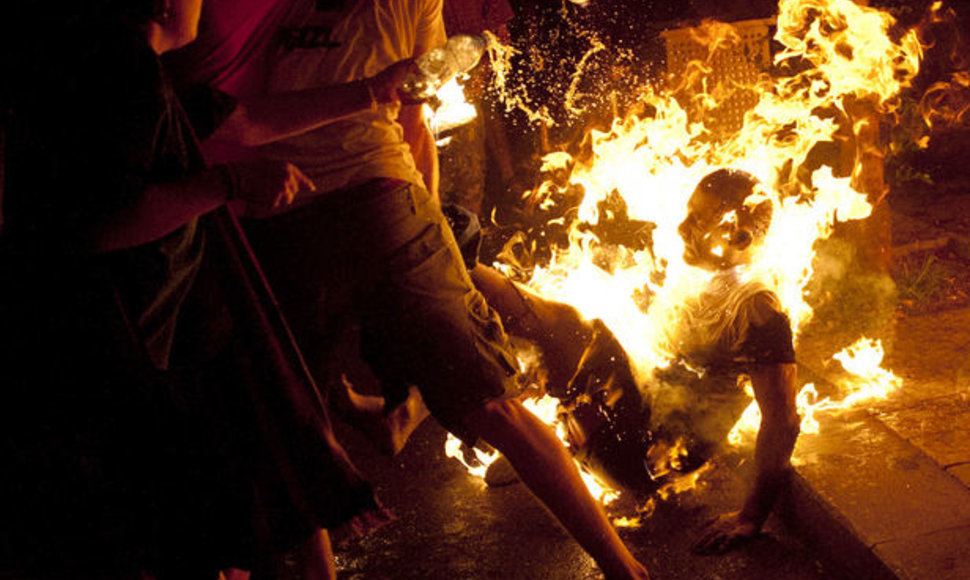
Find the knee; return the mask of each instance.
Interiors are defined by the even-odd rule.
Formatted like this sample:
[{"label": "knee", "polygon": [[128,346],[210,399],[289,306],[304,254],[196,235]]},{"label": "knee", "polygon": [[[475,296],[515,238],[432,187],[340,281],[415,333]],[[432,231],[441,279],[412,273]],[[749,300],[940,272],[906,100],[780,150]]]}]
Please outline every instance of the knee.
[{"label": "knee", "polygon": [[467,421],[470,427],[492,445],[500,446],[501,442],[514,437],[523,430],[523,426],[530,416],[529,412],[517,399],[496,399],[487,402],[481,407],[468,416]]}]

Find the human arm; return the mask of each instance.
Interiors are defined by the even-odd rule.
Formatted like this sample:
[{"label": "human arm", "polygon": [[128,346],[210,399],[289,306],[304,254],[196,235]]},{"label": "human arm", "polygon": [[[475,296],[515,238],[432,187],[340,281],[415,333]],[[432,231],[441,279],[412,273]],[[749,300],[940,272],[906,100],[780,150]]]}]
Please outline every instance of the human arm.
[{"label": "human arm", "polygon": [[410,66],[410,60],[403,60],[391,65],[376,75],[357,81],[337,85],[278,93],[255,97],[240,99],[232,112],[206,141],[247,146],[258,146],[303,133],[366,111],[375,109],[378,105],[400,101],[396,90]]},{"label": "human arm", "polygon": [[467,424],[507,458],[522,480],[559,520],[573,537],[596,561],[606,578],[645,579],[649,577],[646,568],[636,560],[623,543],[609,521],[602,507],[588,492],[571,457],[551,429],[539,420],[518,401],[513,399],[492,400],[466,417]]},{"label": "human arm", "polygon": [[[428,109],[423,103],[402,104],[397,121],[403,128],[404,142],[408,144],[417,169],[423,176],[426,189],[435,200],[439,200],[438,185],[439,181],[437,149],[427,114]],[[412,58],[417,58],[435,48],[444,45],[447,39],[442,14],[443,4],[442,0],[421,0],[415,4],[418,10],[415,33],[415,39],[411,54]]]},{"label": "human arm", "polygon": [[313,189],[313,183],[293,164],[268,161],[241,164],[216,166],[178,180],[147,184],[135,202],[96,218],[83,225],[87,233],[84,238],[92,252],[106,252],[141,245],[160,238],[195,218],[214,209],[233,198],[257,207],[268,208],[290,203],[301,189]]},{"label": "human arm", "polygon": [[796,406],[796,368],[794,363],[775,363],[755,366],[750,373],[753,390],[762,416],[755,447],[755,479],[740,510],[719,516],[709,527],[695,546],[695,550],[701,553],[715,553],[725,551],[758,533],[771,511],[779,494],[788,480],[790,473],[790,460],[799,432],[799,419]]}]

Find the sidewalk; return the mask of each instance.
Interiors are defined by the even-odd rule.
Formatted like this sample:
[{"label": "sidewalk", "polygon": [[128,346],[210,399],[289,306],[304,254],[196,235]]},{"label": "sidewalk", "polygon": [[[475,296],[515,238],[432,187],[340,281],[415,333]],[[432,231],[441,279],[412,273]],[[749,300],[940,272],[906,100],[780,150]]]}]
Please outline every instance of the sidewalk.
[{"label": "sidewalk", "polygon": [[[902,387],[887,399],[854,411],[823,417],[819,435],[801,436],[795,456],[798,461],[794,485],[783,506],[784,520],[816,549],[855,578],[885,578],[953,580],[970,578],[970,307],[965,304],[970,257],[970,195],[950,195],[921,204],[894,206],[894,258],[922,262],[918,283],[933,275],[943,294],[933,298],[933,305],[903,304],[903,315],[897,320],[894,350],[884,365],[905,381]],[[825,381],[826,370],[804,369],[806,373]]]}]

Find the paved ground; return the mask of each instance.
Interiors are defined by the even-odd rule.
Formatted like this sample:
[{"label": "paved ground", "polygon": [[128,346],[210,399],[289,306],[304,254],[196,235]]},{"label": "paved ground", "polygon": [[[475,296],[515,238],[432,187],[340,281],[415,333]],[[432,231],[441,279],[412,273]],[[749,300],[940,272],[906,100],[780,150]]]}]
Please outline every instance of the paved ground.
[{"label": "paved ground", "polygon": [[[970,543],[970,310],[967,306],[970,221],[970,194],[952,190],[944,196],[925,195],[895,200],[893,222],[897,288],[912,288],[911,302],[899,302],[892,351],[884,365],[904,380],[901,389],[886,399],[848,413],[830,416],[823,421],[821,435],[801,437],[795,454],[802,459],[787,521],[821,557],[837,557],[851,574],[869,578],[970,579],[970,559],[965,552]],[[919,271],[904,271],[898,267],[901,262],[921,264]],[[816,368],[823,379],[829,370]]]},{"label": "paved ground", "polygon": [[[381,498],[397,514],[397,520],[371,536],[337,550],[341,579],[525,579],[576,580],[600,577],[590,558],[586,556],[520,483],[493,489],[467,474],[457,462],[443,456],[444,431],[431,421],[422,426],[402,454],[394,460],[378,457],[356,434],[340,431],[361,466],[376,484]],[[765,535],[744,548],[722,556],[704,557],[691,554],[690,547],[706,521],[721,511],[738,506],[743,489],[741,479],[748,464],[738,467],[739,457],[727,457],[701,490],[683,495],[675,501],[660,504],[652,517],[639,529],[623,529],[620,534],[648,567],[654,580],[690,578],[707,579],[749,579],[782,578],[796,580],[841,578],[839,570],[820,561],[774,519],[769,522]],[[610,511],[616,516],[633,514],[632,506],[622,500]]]}]

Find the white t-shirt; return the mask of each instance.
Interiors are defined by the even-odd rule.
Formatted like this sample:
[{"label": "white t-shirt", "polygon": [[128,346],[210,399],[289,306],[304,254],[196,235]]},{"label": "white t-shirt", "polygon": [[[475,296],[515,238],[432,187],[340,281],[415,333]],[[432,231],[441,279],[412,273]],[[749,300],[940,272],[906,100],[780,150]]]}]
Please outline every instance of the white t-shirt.
[{"label": "white t-shirt", "polygon": [[[283,23],[277,46],[269,55],[267,93],[297,90],[355,81],[376,74],[393,63],[444,44],[446,37],[441,14],[442,0],[296,0],[294,8]],[[314,182],[319,195],[379,177],[397,178],[421,185],[423,181],[403,137],[403,130],[396,120],[400,106],[382,105],[374,112],[364,112],[349,118],[260,148],[262,156],[296,163]]]}]

